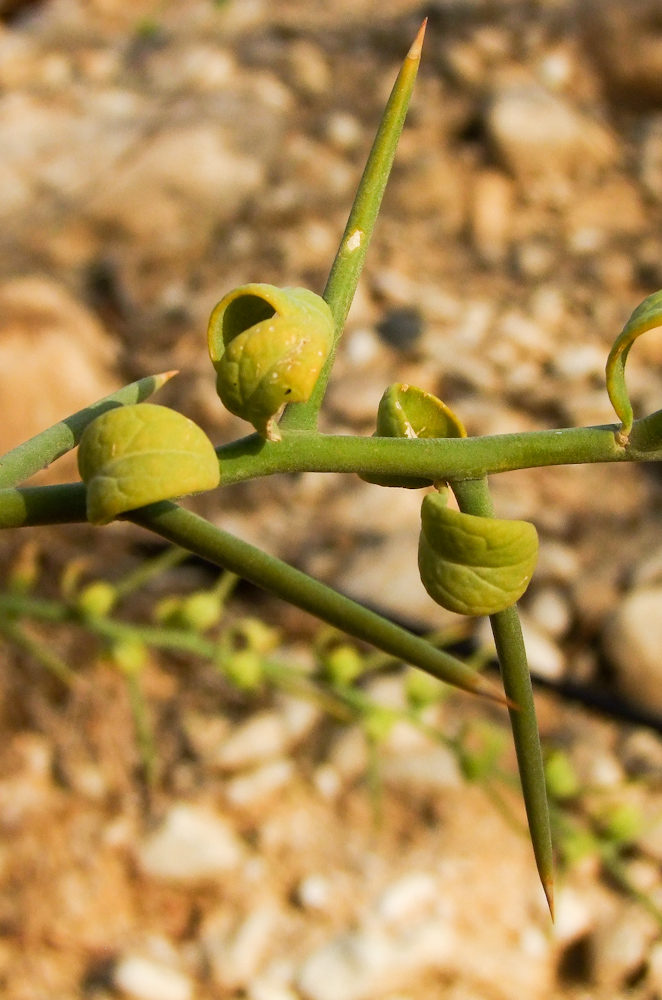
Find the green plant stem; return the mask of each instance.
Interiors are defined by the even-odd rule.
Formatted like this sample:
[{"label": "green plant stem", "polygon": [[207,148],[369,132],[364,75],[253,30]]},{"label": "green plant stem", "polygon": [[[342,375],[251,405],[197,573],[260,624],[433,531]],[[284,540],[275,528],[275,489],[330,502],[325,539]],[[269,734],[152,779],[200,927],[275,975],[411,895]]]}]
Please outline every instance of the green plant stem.
[{"label": "green plant stem", "polygon": [[[217,449],[220,461],[222,487],[277,473],[328,472],[411,475],[439,479],[459,480],[527,468],[561,465],[662,460],[662,415],[661,411],[634,423],[629,447],[623,448],[614,440],[620,425],[609,425],[459,439],[407,439],[328,435],[304,431],[288,432],[280,443],[267,442],[256,434]],[[58,486],[0,489],[0,529],[86,521],[85,488],[81,482]]]},{"label": "green plant stem", "polygon": [[138,403],[148,398],[161,388],[177,372],[169,372],[147,377],[126,386],[66,418],[13,449],[0,458],[0,487],[10,487],[24,481],[75,447],[87,425],[98,416],[115,406]]},{"label": "green plant stem", "polygon": [[323,295],[332,312],[335,325],[334,345],[308,402],[290,405],[279,425],[283,429],[314,429],[347,315],[357,286],[405,120],[419,67],[426,22],[424,22],[403,64],[390,95],[359,186]]},{"label": "green plant stem", "polygon": [[141,761],[144,771],[145,782],[150,786],[154,786],[156,779],[157,755],[148,709],[140,683],[139,673],[128,673],[123,675],[126,683],[131,708]]},{"label": "green plant stem", "polygon": [[[415,636],[302,572],[213,526],[203,519],[167,501],[133,512],[131,520],[248,581],[271,592],[347,633],[429,673],[450,684],[503,703],[503,695],[493,684],[458,659]],[[0,613],[27,614],[51,621],[81,621],[80,614],[73,608],[16,594],[0,594]],[[165,646],[209,657],[208,641],[193,633],[145,626],[131,626],[130,636],[152,646]],[[91,617],[85,621],[89,628],[108,639],[119,639],[128,636],[127,625],[114,619]]]},{"label": "green plant stem", "polygon": [[65,661],[46,645],[27,633],[18,623],[2,615],[0,619],[0,632],[13,644],[31,656],[65,685],[70,686],[76,681],[77,675]]},{"label": "green plant stem", "polygon": [[[553,919],[554,911],[554,870],[550,820],[547,800],[544,767],[534,703],[531,680],[517,607],[513,606],[490,617],[505,692],[519,708],[509,711],[522,788],[536,864]],[[486,477],[479,479],[451,483],[460,508],[465,513],[483,517],[494,517],[494,510]]]},{"label": "green plant stem", "polygon": [[503,702],[503,696],[490,682],[456,658],[408,632],[302,572],[221,530],[196,515],[169,502],[162,502],[132,513],[129,519],[207,560],[228,570],[349,634],[426,671],[436,677],[462,689]]},{"label": "green plant stem", "polygon": [[151,559],[145,560],[132,572],[117,583],[115,587],[118,599],[124,598],[142,587],[155,577],[179,565],[191,555],[185,550],[178,547],[170,547]]},{"label": "green plant stem", "polygon": [[476,478],[483,475],[541,466],[629,461],[662,461],[662,432],[657,441],[657,447],[645,451],[635,448],[635,430],[629,448],[620,447],[615,440],[620,424],[593,427],[535,431],[480,437],[431,439],[386,438],[320,434],[307,431],[288,431],[281,442],[268,442],[255,434],[216,449],[220,462],[222,486],[277,473],[306,472],[332,472],[410,475],[429,478],[433,481],[443,478]]}]

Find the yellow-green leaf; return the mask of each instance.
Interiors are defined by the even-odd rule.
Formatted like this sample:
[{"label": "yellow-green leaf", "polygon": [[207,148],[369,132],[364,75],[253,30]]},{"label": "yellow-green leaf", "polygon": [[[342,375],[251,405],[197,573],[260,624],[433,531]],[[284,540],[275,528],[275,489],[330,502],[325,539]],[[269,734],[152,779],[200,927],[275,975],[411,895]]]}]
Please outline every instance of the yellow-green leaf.
[{"label": "yellow-green leaf", "polygon": [[197,425],[181,414],[166,407],[150,404],[138,404],[114,408],[101,415],[88,426],[82,436],[78,452],[78,465],[81,476],[87,487],[87,519],[93,524],[107,524],[122,513],[159,501],[215,488],[221,480],[218,459],[211,442]]},{"label": "yellow-green leaf", "polygon": [[625,381],[625,366],[630,349],[637,338],[644,333],[662,325],[662,290],[647,297],[633,312],[621,333],[613,345],[608,358],[606,369],[607,388],[610,400],[622,424],[621,437],[625,442],[631,431],[633,423],[633,412]]},{"label": "yellow-green leaf", "polygon": [[[466,431],[461,421],[451,409],[435,396],[415,386],[396,383],[386,389],[379,404],[375,436],[383,437],[430,438],[466,437]],[[365,481],[381,486],[417,489],[432,485],[431,480],[417,477],[390,475],[383,476],[361,475]]]},{"label": "yellow-green leaf", "polygon": [[209,352],[217,374],[217,391],[227,409],[251,423],[264,436],[273,440],[281,438],[273,419],[285,404],[307,401],[333,345],[334,323],[330,309],[321,297],[304,288],[278,288],[271,285],[253,283],[234,289],[218,303],[211,315],[208,331]]},{"label": "yellow-green leaf", "polygon": [[467,615],[492,615],[516,603],[528,586],[537,560],[538,542],[536,528],[528,522],[479,517],[448,509],[445,495],[437,493],[425,496],[422,507],[422,529],[419,545],[419,567],[423,584],[432,598],[448,610]]}]

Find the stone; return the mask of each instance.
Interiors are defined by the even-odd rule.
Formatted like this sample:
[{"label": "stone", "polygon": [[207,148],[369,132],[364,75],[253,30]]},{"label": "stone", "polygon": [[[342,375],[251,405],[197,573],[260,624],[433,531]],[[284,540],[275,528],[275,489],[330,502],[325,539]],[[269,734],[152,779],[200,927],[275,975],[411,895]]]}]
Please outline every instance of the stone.
[{"label": "stone", "polygon": [[604,651],[614,668],[619,689],[628,699],[650,711],[662,713],[662,662],[660,656],[662,645],[662,586],[638,588],[630,593],[623,599],[604,629],[603,640]]},{"label": "stone", "polygon": [[171,806],[161,826],[152,834],[147,836],[138,847],[137,858],[139,868],[145,876],[161,881],[171,882],[186,886],[216,881],[239,867],[245,856],[244,845],[231,826],[222,816],[206,808],[181,802]]},{"label": "stone", "polygon": [[527,604],[527,611],[535,625],[539,627],[543,633],[553,639],[560,639],[567,633],[572,621],[572,612],[568,600],[561,589],[553,587],[538,588]]},{"label": "stone", "polygon": [[283,755],[289,747],[288,731],[284,721],[278,711],[266,710],[252,715],[247,721],[239,725],[221,745],[213,758],[214,765],[221,770],[231,772],[250,767],[269,759]]},{"label": "stone", "polygon": [[512,236],[512,223],[514,195],[514,186],[511,180],[502,173],[492,170],[485,170],[477,176],[474,183],[471,221],[473,241],[481,259],[487,264],[496,265],[503,263],[507,255]]},{"label": "stone", "polygon": [[382,759],[380,769],[382,779],[387,786],[399,792],[408,798],[425,799],[443,795],[448,789],[462,787],[463,780],[455,754],[450,750],[440,745],[423,750],[413,751],[395,756],[389,755]]},{"label": "stone", "polygon": [[209,963],[212,979],[217,986],[225,990],[235,990],[246,987],[261,970],[274,948],[284,917],[281,910],[273,900],[254,904],[250,914],[234,926],[228,926],[227,912],[223,910],[209,915],[202,927],[200,936],[204,953]]},{"label": "stone", "polygon": [[574,108],[565,100],[532,81],[523,80],[507,84],[494,93],[487,115],[487,130],[503,162],[526,187],[532,186],[556,199],[566,200],[569,194],[568,184],[573,178],[594,173],[616,160],[616,141],[607,128]]},{"label": "stone", "polygon": [[247,198],[262,188],[263,168],[256,158],[240,151],[235,147],[222,126],[195,123],[187,125],[172,125],[157,132],[131,156],[127,156],[90,204],[88,210],[96,221],[109,224],[135,239],[146,242],[156,240],[161,250],[178,250],[184,241],[207,239],[215,226],[231,217]]},{"label": "stone", "polygon": [[137,955],[129,955],[120,959],[113,973],[113,981],[116,988],[123,994],[136,1000],[193,1000],[194,985],[190,978],[178,971],[148,958]]},{"label": "stone", "polygon": [[[523,636],[530,668],[533,673],[550,680],[557,680],[563,677],[566,667],[565,657],[559,647],[538,628],[525,611],[519,610]],[[478,627],[478,635],[481,645],[487,648],[493,648],[494,644],[489,619],[482,619]]]},{"label": "stone", "polygon": [[592,937],[591,943],[593,974],[594,981],[600,988],[617,989],[642,968],[646,960],[649,946],[658,935],[659,929],[655,918],[641,907],[630,905],[623,909],[617,917],[600,925]]},{"label": "stone", "polygon": [[251,771],[234,778],[227,783],[225,790],[226,799],[232,806],[246,808],[261,805],[283,789],[287,785],[291,783],[295,776],[295,768],[292,761],[287,759],[269,761]]},{"label": "stone", "polygon": [[[120,384],[115,371],[116,347],[94,315],[59,283],[50,278],[34,275],[9,280],[0,284],[0,395],[3,401],[3,420],[0,429],[0,451],[5,452],[69,415],[117,389]],[[34,480],[39,483],[68,481],[78,478],[74,451]]]},{"label": "stone", "polygon": [[382,925],[364,926],[355,932],[342,935],[310,954],[304,962],[297,977],[297,986],[308,1000],[367,1000],[386,991],[402,988],[426,971],[446,968],[453,953],[455,938],[451,923],[446,916],[437,916],[432,919],[410,925],[400,934],[388,932]]},{"label": "stone", "polygon": [[594,916],[592,904],[586,896],[570,886],[564,886],[557,895],[555,903],[555,919],[553,931],[555,940],[565,947],[584,937],[594,927]]}]

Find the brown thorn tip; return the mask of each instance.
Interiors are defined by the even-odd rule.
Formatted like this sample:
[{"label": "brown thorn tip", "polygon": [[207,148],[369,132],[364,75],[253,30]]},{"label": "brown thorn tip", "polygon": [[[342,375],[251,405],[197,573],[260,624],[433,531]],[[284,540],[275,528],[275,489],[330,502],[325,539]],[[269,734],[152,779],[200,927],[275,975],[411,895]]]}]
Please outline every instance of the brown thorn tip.
[{"label": "brown thorn tip", "polygon": [[421,55],[422,47],[427,25],[428,18],[426,17],[423,22],[413,43],[407,55],[407,58],[415,60],[419,60]]},{"label": "brown thorn tip", "polygon": [[541,880],[549,908],[552,923],[554,923],[555,918],[554,887],[553,879],[551,876]]},{"label": "brown thorn tip", "polygon": [[484,696],[504,706],[517,711],[520,707],[499,690],[496,686],[480,675],[473,681],[472,691],[476,694]]}]

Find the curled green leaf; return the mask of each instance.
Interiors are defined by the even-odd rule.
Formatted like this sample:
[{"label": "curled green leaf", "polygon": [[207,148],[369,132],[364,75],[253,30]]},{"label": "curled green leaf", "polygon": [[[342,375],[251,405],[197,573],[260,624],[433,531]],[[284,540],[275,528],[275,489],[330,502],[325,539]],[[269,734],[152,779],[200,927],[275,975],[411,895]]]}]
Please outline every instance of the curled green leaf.
[{"label": "curled green leaf", "polygon": [[321,297],[304,288],[278,288],[272,285],[255,283],[241,286],[228,293],[213,310],[208,327],[208,347],[217,375],[217,391],[227,409],[251,423],[266,438],[279,441],[280,435],[274,419],[284,405],[308,400],[333,345],[334,321],[329,307]]},{"label": "curled green leaf", "polygon": [[104,413],[91,423],[83,433],[78,452],[78,465],[81,477],[85,483],[88,521],[95,524],[107,524],[122,513],[159,501],[215,488],[220,482],[219,463],[212,443],[197,425],[181,414],[169,408],[152,404],[137,404],[115,408]]},{"label": "curled green leaf", "polygon": [[468,615],[492,615],[516,603],[527,588],[537,562],[538,539],[535,527],[528,522],[480,517],[449,509],[445,492],[426,495],[422,507],[422,529],[419,545],[419,568],[422,581],[428,593],[438,604],[456,613]]},{"label": "curled green leaf", "polygon": [[[386,389],[379,404],[375,437],[433,438],[466,437],[466,431],[461,421],[451,409],[435,396],[415,386],[396,383]],[[361,475],[365,481],[381,486],[417,489],[432,486],[432,480],[417,477],[392,475],[382,476]]]},{"label": "curled green leaf", "polygon": [[662,325],[662,290],[649,296],[635,309],[612,347],[607,361],[606,370],[607,391],[611,402],[622,424],[618,437],[621,444],[626,444],[632,429],[634,416],[625,381],[625,366],[630,349],[635,340],[644,333]]}]

